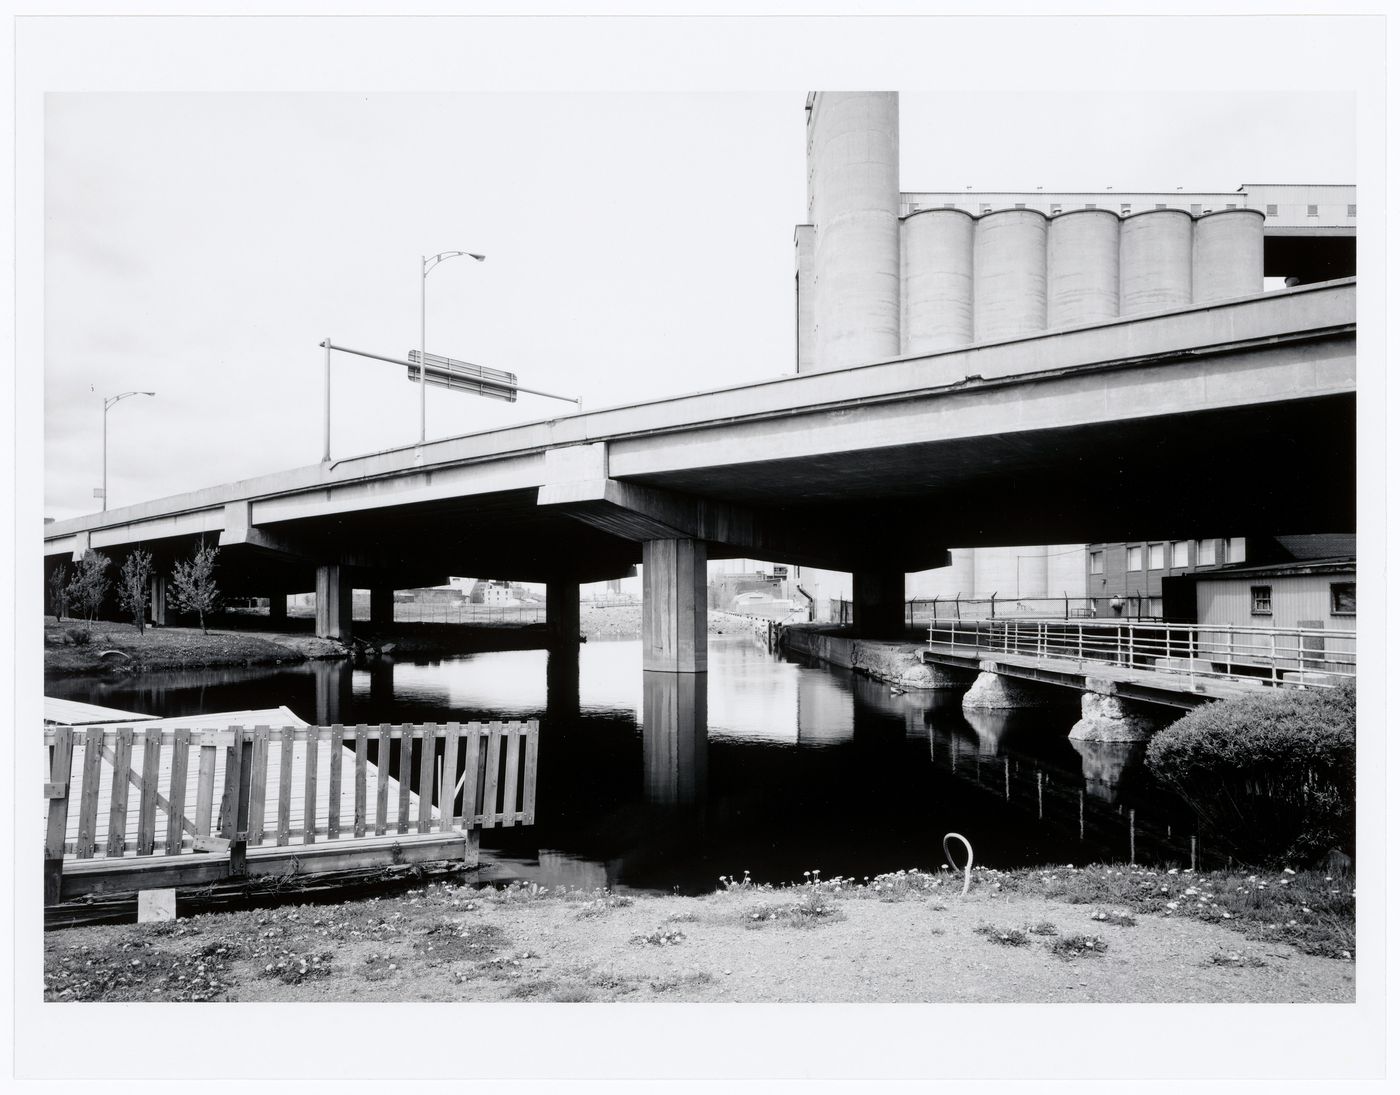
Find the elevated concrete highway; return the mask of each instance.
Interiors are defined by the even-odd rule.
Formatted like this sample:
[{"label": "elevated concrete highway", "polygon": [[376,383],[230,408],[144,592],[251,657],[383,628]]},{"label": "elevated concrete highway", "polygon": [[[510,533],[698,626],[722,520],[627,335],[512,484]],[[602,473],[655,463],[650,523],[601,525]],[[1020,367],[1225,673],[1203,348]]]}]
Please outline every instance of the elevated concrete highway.
[{"label": "elevated concrete highway", "polygon": [[382,612],[387,592],[465,573],[549,582],[560,635],[569,632],[568,590],[646,562],[648,668],[704,669],[704,560],[729,555],[779,559],[856,573],[857,626],[870,629],[898,616],[904,573],[945,564],[949,547],[1233,534],[1346,530],[1355,527],[1355,283],[1349,279],[1155,314],[580,414],[310,466],[47,525],[44,548],[51,565],[97,548],[118,558],[137,544],[155,553],[162,571],[204,537],[219,538],[221,586],[230,593],[273,594],[318,589],[318,627],[324,634],[348,634],[350,586],[370,587]]}]

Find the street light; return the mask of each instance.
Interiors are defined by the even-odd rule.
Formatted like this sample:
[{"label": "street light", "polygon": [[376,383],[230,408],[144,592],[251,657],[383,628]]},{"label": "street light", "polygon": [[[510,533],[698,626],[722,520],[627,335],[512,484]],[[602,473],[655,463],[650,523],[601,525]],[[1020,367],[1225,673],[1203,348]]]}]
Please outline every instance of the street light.
[{"label": "street light", "polygon": [[156,393],[149,391],[129,391],[114,396],[106,397],[104,401],[103,429],[102,486],[102,512],[107,511],[107,414],[111,407],[125,398],[140,395],[153,397]]},{"label": "street light", "polygon": [[420,355],[419,369],[420,391],[420,445],[426,441],[426,370],[427,362],[426,339],[426,280],[429,272],[443,262],[453,257],[466,256],[481,262],[485,260],[485,255],[456,250],[441,252],[432,256],[422,256],[420,291]]}]

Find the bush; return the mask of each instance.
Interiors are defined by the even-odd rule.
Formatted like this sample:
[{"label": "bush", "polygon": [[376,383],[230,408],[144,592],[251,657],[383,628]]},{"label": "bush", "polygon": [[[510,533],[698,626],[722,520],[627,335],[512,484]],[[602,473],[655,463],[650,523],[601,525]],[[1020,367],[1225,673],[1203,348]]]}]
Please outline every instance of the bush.
[{"label": "bush", "polygon": [[1193,711],[1155,736],[1146,751],[1149,769],[1197,810],[1215,845],[1223,845],[1237,858],[1247,863],[1319,862],[1333,846],[1354,855],[1355,831],[1356,743],[1354,684],[1323,691],[1275,691],[1213,703]]},{"label": "bush", "polygon": [[71,627],[65,630],[65,635],[68,643],[75,646],[87,646],[91,641],[92,636],[90,631],[83,628]]}]

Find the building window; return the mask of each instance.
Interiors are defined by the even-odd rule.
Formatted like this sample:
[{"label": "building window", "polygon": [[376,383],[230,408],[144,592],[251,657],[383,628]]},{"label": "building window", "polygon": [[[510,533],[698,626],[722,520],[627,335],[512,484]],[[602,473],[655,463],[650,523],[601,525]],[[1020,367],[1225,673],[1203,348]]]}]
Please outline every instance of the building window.
[{"label": "building window", "polygon": [[1188,542],[1184,541],[1172,542],[1171,553],[1171,566],[1174,568],[1183,568],[1189,566],[1188,557]]},{"label": "building window", "polygon": [[1142,547],[1138,545],[1133,545],[1126,548],[1126,569],[1130,571],[1140,571],[1142,567],[1143,556],[1142,551]]},{"label": "building window", "polygon": [[1319,214],[1319,207],[1315,204],[1309,204],[1306,208],[1306,215],[1310,217],[1317,217]]},{"label": "building window", "polygon": [[1164,209],[1168,207],[1166,203],[1156,203],[1155,208],[1159,210]]},{"label": "building window", "polygon": [[1104,554],[1101,550],[1089,553],[1090,569],[1090,574],[1102,574],[1104,571]]},{"label": "building window", "polygon": [[1238,538],[1231,538],[1226,541],[1227,556],[1226,561],[1230,563],[1242,562],[1246,560],[1245,538],[1240,537]]},{"label": "building window", "polygon": [[1094,203],[1087,203],[1084,208],[1087,210],[1093,210],[1097,209],[1097,205]]},{"label": "building window", "polygon": [[1226,208],[1228,210],[1233,210],[1237,208],[1237,205],[1234,203],[1227,203]]},{"label": "building window", "polygon": [[1202,206],[1199,204],[1192,204],[1190,207],[1190,212],[1194,215],[1199,216],[1202,211]]},{"label": "building window", "polygon": [[1278,214],[1278,208],[1277,204],[1267,204],[1265,211],[1267,217],[1276,217]]},{"label": "building window", "polygon": [[1356,612],[1356,587],[1354,582],[1330,583],[1331,615],[1355,616]]},{"label": "building window", "polygon": [[1197,545],[1197,566],[1213,565],[1217,562],[1216,547],[1216,542],[1213,538],[1208,540],[1198,540]]},{"label": "building window", "polygon": [[1272,615],[1271,586],[1251,586],[1251,615]]},{"label": "building window", "polygon": [[1148,550],[1148,570],[1163,569],[1165,564],[1165,544],[1158,543],[1156,544],[1150,544]]},{"label": "building window", "polygon": [[1347,204],[1347,216],[1354,217],[1357,215],[1357,208],[1356,204]]},{"label": "building window", "polygon": [[1026,203],[1016,203],[1015,206],[1016,209],[1026,209]]},{"label": "building window", "polygon": [[954,203],[949,202],[943,204],[943,208],[947,209],[951,209],[955,208]]}]

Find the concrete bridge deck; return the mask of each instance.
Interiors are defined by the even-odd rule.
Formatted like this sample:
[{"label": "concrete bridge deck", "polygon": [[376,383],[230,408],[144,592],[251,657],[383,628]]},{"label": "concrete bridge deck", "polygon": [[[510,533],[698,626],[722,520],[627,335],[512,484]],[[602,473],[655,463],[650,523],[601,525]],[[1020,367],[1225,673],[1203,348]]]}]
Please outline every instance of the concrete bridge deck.
[{"label": "concrete bridge deck", "polygon": [[[703,668],[703,579],[705,558],[745,555],[856,573],[857,627],[900,629],[904,573],[945,565],[949,546],[1103,541],[1232,532],[1333,531],[1355,525],[1355,281],[1347,279],[1114,321],[575,415],[320,464],[50,524],[43,530],[51,566],[94,547],[119,558],[138,544],[154,553],[162,573],[206,536],[219,538],[221,587],[232,596],[318,591],[318,631],[348,635],[351,585],[377,590],[381,609],[392,589],[439,583],[452,573],[549,582],[560,635],[569,632],[567,587],[620,575],[645,560],[649,605],[670,605],[647,619],[669,633],[656,663]],[[1286,500],[1221,469],[1269,467],[1285,457],[1291,481]]]}]

